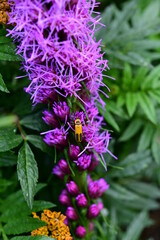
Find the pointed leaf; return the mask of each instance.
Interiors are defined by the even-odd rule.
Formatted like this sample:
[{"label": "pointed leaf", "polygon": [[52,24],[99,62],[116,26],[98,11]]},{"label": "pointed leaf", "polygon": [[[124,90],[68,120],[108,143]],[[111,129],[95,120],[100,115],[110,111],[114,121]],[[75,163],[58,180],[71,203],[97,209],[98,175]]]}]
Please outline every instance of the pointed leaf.
[{"label": "pointed leaf", "polygon": [[126,95],[126,105],[129,116],[132,117],[136,109],[136,108],[138,101],[138,95],[136,93],[128,92]]},{"label": "pointed leaf", "polygon": [[133,137],[140,129],[143,123],[142,122],[140,119],[133,119],[133,120],[126,129],[122,135],[119,140],[121,141],[125,141]]},{"label": "pointed leaf", "polygon": [[9,93],[9,92],[4,82],[1,74],[0,75],[0,91],[2,91],[8,93]]},{"label": "pointed leaf", "polygon": [[160,152],[159,154],[160,146],[160,130],[157,130],[155,134],[154,135],[152,145],[152,153],[154,158],[158,165],[159,163],[160,165]]},{"label": "pointed leaf", "polygon": [[31,149],[27,143],[25,142],[18,154],[17,170],[18,178],[20,182],[24,197],[29,207],[32,208],[33,203],[33,199],[36,192],[36,188],[38,177],[38,171],[37,164],[35,160],[34,156]]},{"label": "pointed leaf", "polygon": [[146,124],[140,137],[138,145],[138,151],[142,151],[147,149],[147,147],[148,149],[150,145],[152,140],[155,129],[153,126],[154,125],[148,124]]}]

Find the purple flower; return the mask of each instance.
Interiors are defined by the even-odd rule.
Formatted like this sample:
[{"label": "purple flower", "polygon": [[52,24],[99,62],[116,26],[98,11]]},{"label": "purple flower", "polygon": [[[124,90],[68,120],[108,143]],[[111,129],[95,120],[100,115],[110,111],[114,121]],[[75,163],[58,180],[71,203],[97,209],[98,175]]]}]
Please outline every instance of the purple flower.
[{"label": "purple flower", "polygon": [[94,228],[94,226],[93,222],[90,222],[89,225],[89,231],[92,232]]},{"label": "purple flower", "polygon": [[80,207],[85,207],[89,204],[88,203],[87,199],[83,193],[79,194],[76,198],[77,206]]},{"label": "purple flower", "polygon": [[59,196],[59,200],[61,204],[67,206],[71,206],[72,205],[71,200],[68,193],[66,189],[62,190],[61,194]]},{"label": "purple flower", "polygon": [[67,161],[63,159],[59,160],[58,164],[62,171],[66,174],[70,174],[71,172],[68,165]]},{"label": "purple flower", "polygon": [[80,170],[84,170],[88,169],[89,165],[90,167],[91,161],[91,155],[88,155],[84,153],[85,154],[83,154],[79,157],[77,161],[74,161],[77,165],[79,169]]},{"label": "purple flower", "polygon": [[56,128],[45,135],[44,140],[48,145],[52,147],[56,146],[58,150],[59,149],[63,149],[66,145],[67,147],[67,133],[66,133],[64,128],[62,126],[61,129]]},{"label": "purple flower", "polygon": [[76,237],[80,238],[80,239],[85,237],[86,233],[86,229],[82,226],[77,226],[75,231]]},{"label": "purple flower", "polygon": [[68,207],[65,213],[65,214],[69,220],[74,221],[78,220],[78,216],[74,208],[72,207]]},{"label": "purple flower", "polygon": [[91,204],[93,205],[89,205],[91,206],[89,207],[87,212],[87,216],[89,219],[96,218],[99,214],[100,211],[97,205],[95,204]]},{"label": "purple flower", "polygon": [[104,192],[109,188],[109,186],[106,181],[102,178],[101,179],[93,181],[88,184],[88,191],[90,198],[96,198],[101,197]]},{"label": "purple flower", "polygon": [[45,115],[41,118],[45,121],[45,123],[53,127],[58,127],[59,125],[59,123],[54,113],[50,112],[46,110],[44,112],[43,110],[43,115]]},{"label": "purple flower", "polygon": [[69,108],[66,103],[67,102],[58,102],[60,103],[55,103],[53,107],[53,110],[56,115],[62,120],[65,121],[63,120],[67,119],[68,116],[70,111],[69,112]]},{"label": "purple flower", "polygon": [[57,165],[53,168],[52,173],[53,174],[60,178],[61,179],[63,179],[65,174],[64,173],[58,165]]},{"label": "purple flower", "polygon": [[73,160],[77,159],[78,157],[79,152],[80,154],[80,148],[81,147],[77,146],[71,144],[69,151],[69,157]]},{"label": "purple flower", "polygon": [[79,193],[79,189],[77,185],[74,181],[71,181],[67,183],[66,186],[69,193],[73,196],[77,196]]}]

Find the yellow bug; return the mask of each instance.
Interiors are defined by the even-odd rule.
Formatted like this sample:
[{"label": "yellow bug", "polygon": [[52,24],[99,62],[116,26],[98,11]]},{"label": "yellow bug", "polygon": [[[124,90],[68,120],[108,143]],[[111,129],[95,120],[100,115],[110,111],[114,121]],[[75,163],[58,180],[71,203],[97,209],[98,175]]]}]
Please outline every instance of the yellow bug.
[{"label": "yellow bug", "polygon": [[75,138],[77,142],[82,142],[83,133],[82,128],[81,120],[79,119],[75,119]]}]

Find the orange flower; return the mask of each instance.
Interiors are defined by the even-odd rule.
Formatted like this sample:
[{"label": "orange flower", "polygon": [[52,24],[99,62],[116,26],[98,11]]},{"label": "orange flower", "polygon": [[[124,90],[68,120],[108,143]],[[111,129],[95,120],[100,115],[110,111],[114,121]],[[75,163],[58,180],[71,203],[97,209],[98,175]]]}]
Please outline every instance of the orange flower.
[{"label": "orange flower", "polygon": [[66,217],[60,212],[53,212],[49,210],[44,210],[42,214],[41,212],[41,219],[35,212],[31,213],[33,214],[33,218],[37,218],[47,223],[47,226],[41,227],[37,229],[32,231],[31,234],[33,236],[41,236],[43,235],[48,236],[52,238],[54,238],[58,240],[72,240],[72,238],[70,232],[69,227],[65,225],[64,221]]},{"label": "orange flower", "polygon": [[6,25],[9,19],[8,13],[10,12],[10,7],[7,1],[8,0],[0,0],[0,24]]}]

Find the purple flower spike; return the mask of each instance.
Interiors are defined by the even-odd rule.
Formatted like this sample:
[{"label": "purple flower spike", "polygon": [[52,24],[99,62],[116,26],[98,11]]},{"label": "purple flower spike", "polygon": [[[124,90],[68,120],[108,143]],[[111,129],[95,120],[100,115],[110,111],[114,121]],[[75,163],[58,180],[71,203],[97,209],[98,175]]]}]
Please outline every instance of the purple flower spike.
[{"label": "purple flower spike", "polygon": [[68,207],[65,214],[69,220],[74,221],[78,220],[78,216],[74,208],[72,207]]},{"label": "purple flower spike", "polygon": [[76,198],[77,206],[80,207],[85,207],[89,204],[88,203],[87,199],[83,193],[81,194],[79,194]]},{"label": "purple flower spike", "polygon": [[59,126],[59,123],[54,113],[50,112],[46,110],[42,112],[44,113],[43,114],[44,116],[42,118],[45,122],[47,124],[53,127],[54,127],[54,128]]},{"label": "purple flower spike", "polygon": [[61,194],[59,196],[59,200],[61,204],[67,206],[71,206],[72,205],[71,200],[68,193],[66,189],[62,190]]},{"label": "purple flower spike", "polygon": [[79,189],[77,185],[74,181],[71,181],[67,183],[66,186],[69,193],[73,196],[77,196],[79,193]]},{"label": "purple flower spike", "polygon": [[69,157],[73,160],[77,159],[78,157],[79,152],[80,154],[80,148],[81,147],[77,146],[71,144],[69,151]]},{"label": "purple flower spike", "polygon": [[58,165],[57,165],[53,168],[52,173],[52,174],[56,175],[58,177],[63,180],[65,174],[64,173]]},{"label": "purple flower spike", "polygon": [[64,128],[62,126],[61,129],[56,128],[56,129],[53,130],[45,135],[44,140],[48,145],[52,147],[56,146],[58,150],[59,148],[60,150],[64,148],[67,144],[67,135]]},{"label": "purple flower spike", "polygon": [[101,197],[103,193],[107,190],[108,190],[109,186],[109,184],[105,181],[106,180],[102,178],[98,180],[99,188],[100,192],[99,190],[99,197]]},{"label": "purple flower spike", "polygon": [[70,174],[71,172],[68,165],[67,161],[63,159],[59,160],[58,164],[62,171],[66,174]]},{"label": "purple flower spike", "polygon": [[55,103],[53,107],[54,112],[60,119],[64,121],[68,116],[70,112],[69,109],[69,108],[66,103],[67,102],[62,102],[58,103]]},{"label": "purple flower spike", "polygon": [[85,154],[83,154],[79,157],[77,161],[73,161],[77,164],[79,170],[84,170],[88,169],[89,165],[90,167],[91,161],[91,155],[88,155],[84,153]]},{"label": "purple flower spike", "polygon": [[97,205],[96,204],[92,204],[88,209],[87,213],[87,217],[90,219],[95,218],[98,216],[100,211]]},{"label": "purple flower spike", "polygon": [[86,233],[86,229],[82,226],[77,226],[76,230],[75,231],[76,237],[80,238],[81,239],[85,237]]}]

